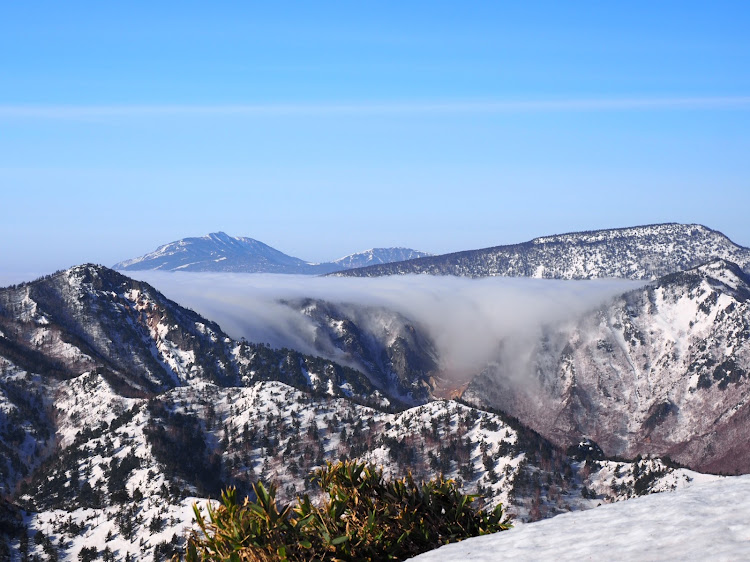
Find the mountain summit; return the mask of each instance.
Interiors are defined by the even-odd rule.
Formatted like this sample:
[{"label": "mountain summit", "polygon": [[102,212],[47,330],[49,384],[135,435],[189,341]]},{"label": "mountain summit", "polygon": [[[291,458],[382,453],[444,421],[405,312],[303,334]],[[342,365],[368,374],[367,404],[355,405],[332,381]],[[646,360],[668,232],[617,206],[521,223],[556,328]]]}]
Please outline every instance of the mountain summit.
[{"label": "mountain summit", "polygon": [[217,232],[201,237],[186,238],[160,246],[155,251],[140,257],[120,262],[113,267],[120,270],[209,271],[242,272],[300,273],[309,273],[312,265],[298,258],[287,255],[255,239],[243,237],[232,237],[223,232]]},{"label": "mountain summit", "polygon": [[381,264],[427,256],[430,254],[406,248],[376,248],[346,256],[332,262],[312,263],[286,254],[252,238],[242,237],[232,237],[222,231],[201,237],[186,238],[160,246],[155,251],[140,257],[122,261],[114,265],[114,269],[125,271],[143,270],[213,272],[266,273],[301,274],[322,274],[375,264]]},{"label": "mountain summit", "polygon": [[750,249],[735,244],[722,233],[697,224],[662,224],[562,234],[542,237],[522,243],[420,258],[393,264],[374,265],[370,267],[335,273],[339,275],[368,277],[413,274],[452,275],[471,277],[502,276],[566,279],[618,278],[652,280],[665,275],[689,269],[718,258],[736,263],[745,271],[750,270]]}]

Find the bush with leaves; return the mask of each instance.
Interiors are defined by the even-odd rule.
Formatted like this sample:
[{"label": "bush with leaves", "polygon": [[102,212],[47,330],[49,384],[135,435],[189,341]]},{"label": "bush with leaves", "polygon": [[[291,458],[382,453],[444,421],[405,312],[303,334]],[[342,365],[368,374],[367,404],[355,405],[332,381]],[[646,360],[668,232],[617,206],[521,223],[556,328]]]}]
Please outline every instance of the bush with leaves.
[{"label": "bush with leaves", "polygon": [[428,482],[416,483],[411,475],[391,481],[385,479],[380,468],[354,461],[344,461],[316,470],[312,477],[328,496],[320,507],[313,505],[308,495],[298,498],[295,505],[277,506],[274,486],[267,488],[260,482],[254,485],[257,500],[246,499],[239,505],[235,488],[226,490],[218,507],[207,506],[208,518],[194,505],[196,521],[200,531],[194,532],[188,543],[187,560],[228,560],[240,562],[275,560],[399,560],[466,538],[505,530],[511,527],[500,506],[490,511],[476,509],[471,505],[477,496],[463,494],[454,481],[439,476]]}]

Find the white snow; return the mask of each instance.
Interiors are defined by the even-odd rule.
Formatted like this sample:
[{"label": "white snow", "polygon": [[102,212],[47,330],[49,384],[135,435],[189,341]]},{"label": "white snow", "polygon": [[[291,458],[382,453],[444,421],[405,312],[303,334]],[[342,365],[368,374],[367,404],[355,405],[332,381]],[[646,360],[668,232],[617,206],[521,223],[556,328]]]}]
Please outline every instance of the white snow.
[{"label": "white snow", "polygon": [[707,560],[747,560],[750,553],[750,504],[746,501],[750,494],[750,474],[711,481],[696,481],[690,486],[674,492],[666,492],[599,507],[588,511],[566,513],[550,519],[517,527],[508,531],[468,540],[425,553],[412,559],[421,562],[456,560],[476,561],[521,560]]}]

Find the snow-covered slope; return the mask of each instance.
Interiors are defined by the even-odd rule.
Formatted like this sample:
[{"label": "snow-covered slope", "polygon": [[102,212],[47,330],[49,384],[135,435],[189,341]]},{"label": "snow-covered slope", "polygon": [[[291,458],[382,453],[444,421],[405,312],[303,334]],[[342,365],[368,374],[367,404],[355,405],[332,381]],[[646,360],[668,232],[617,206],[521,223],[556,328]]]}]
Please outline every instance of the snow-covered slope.
[{"label": "snow-covered slope", "polygon": [[537,519],[570,510],[584,509],[644,493],[659,492],[686,486],[697,474],[668,467],[656,459],[632,463],[570,459],[524,429],[511,426],[503,416],[481,411],[453,401],[439,401],[393,414],[359,405],[344,398],[317,398],[279,382],[260,382],[244,388],[195,383],[168,391],[150,399],[121,397],[98,373],[87,373],[58,385],[53,403],[59,414],[57,434],[61,448],[21,485],[18,502],[31,512],[17,538],[10,540],[11,553],[32,555],[53,552],[62,560],[78,560],[82,548],[95,547],[99,553],[124,560],[128,553],[136,559],[179,552],[191,527],[191,504],[203,505],[226,485],[234,485],[244,494],[255,479],[276,483],[280,502],[306,491],[317,497],[307,475],[311,469],[344,456],[376,463],[390,476],[401,476],[410,469],[418,480],[440,473],[462,480],[467,491],[480,493],[489,507],[501,501],[518,520]]},{"label": "snow-covered slope", "polygon": [[[533,329],[503,332],[488,355],[489,363],[463,378],[443,374],[444,357],[426,327],[393,309],[351,303],[344,305],[312,299],[285,303],[312,320],[317,353],[330,357],[337,356],[367,373],[379,387],[409,403],[459,395],[480,407],[494,407],[515,416],[564,448],[584,436],[593,439],[610,455],[622,455],[631,458],[639,454],[666,455],[697,470],[730,473],[750,471],[750,433],[746,423],[750,414],[750,279],[734,264],[719,259],[688,271],[672,274],[607,301],[579,317],[580,312]],[[524,313],[509,307],[509,314]]]},{"label": "snow-covered slope", "polygon": [[531,348],[525,343],[530,361],[524,365],[507,357],[488,368],[483,375],[474,380],[464,396],[473,402],[502,408],[562,446],[585,436],[595,440],[607,454],[631,456],[640,453],[666,455],[697,470],[729,473],[750,472],[750,278],[732,263],[718,260],[688,271],[669,275],[618,298],[614,302],[580,319],[571,319],[567,326],[547,329]]},{"label": "snow-covered slope", "polygon": [[377,248],[350,255],[331,262],[319,263],[312,263],[285,254],[257,240],[245,237],[232,237],[223,232],[217,232],[201,237],[186,238],[160,246],[155,251],[140,257],[122,261],[114,265],[114,269],[124,271],[147,270],[207,272],[273,273],[284,274],[323,274],[368,265],[386,263],[425,256],[430,254],[406,248]]},{"label": "snow-covered slope", "polygon": [[524,561],[567,561],[600,560],[625,561],[657,560],[664,561],[705,560],[747,560],[750,547],[750,508],[746,500],[750,495],[750,475],[707,481],[696,479],[690,486],[674,492],[648,496],[587,511],[560,515],[554,518],[525,525],[500,533],[470,539],[434,550],[411,559],[420,562],[453,561],[496,562],[501,560]]},{"label": "snow-covered slope", "polygon": [[697,224],[659,224],[654,225],[547,236],[519,244],[427,257],[391,264],[386,264],[336,273],[348,276],[373,276],[415,274],[452,275],[473,277],[504,276],[567,279],[622,278],[648,280],[693,267],[717,258],[734,262],[747,271],[750,266],[750,249],[735,244],[721,233]]}]

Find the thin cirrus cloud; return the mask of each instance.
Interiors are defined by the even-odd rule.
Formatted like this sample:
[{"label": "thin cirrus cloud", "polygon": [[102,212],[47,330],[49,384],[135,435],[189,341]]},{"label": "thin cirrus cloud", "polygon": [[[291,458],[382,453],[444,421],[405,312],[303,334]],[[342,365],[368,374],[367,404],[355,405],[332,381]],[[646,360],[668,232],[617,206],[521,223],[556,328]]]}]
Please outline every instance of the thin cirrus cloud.
[{"label": "thin cirrus cloud", "polygon": [[598,98],[531,100],[442,101],[405,102],[319,103],[235,104],[182,104],[144,105],[134,104],[112,105],[50,105],[10,104],[0,105],[0,118],[41,119],[71,119],[80,118],[186,116],[249,116],[286,115],[391,114],[514,113],[604,111],[671,110],[740,110],[750,108],[750,96],[717,96],[713,97],[664,97]]}]

